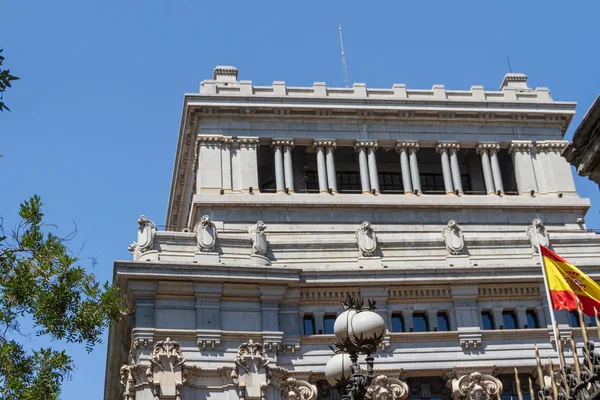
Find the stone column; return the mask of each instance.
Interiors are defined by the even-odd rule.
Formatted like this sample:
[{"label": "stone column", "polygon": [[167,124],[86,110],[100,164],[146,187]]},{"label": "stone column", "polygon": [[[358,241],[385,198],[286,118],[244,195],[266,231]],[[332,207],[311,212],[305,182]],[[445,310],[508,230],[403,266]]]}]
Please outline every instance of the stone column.
[{"label": "stone column", "polygon": [[375,153],[378,147],[377,142],[369,142],[370,145],[367,151],[368,153],[368,164],[369,174],[371,189],[375,190],[375,194],[379,194],[380,190],[378,178],[378,174],[376,161],[376,157]]},{"label": "stone column", "polygon": [[436,150],[441,156],[441,160],[442,168],[444,183],[446,194],[450,194],[454,193],[454,190],[450,165],[447,147],[448,144],[444,143],[440,143],[436,146]]},{"label": "stone column", "polygon": [[490,146],[495,146],[492,144],[485,143],[477,145],[477,152],[481,157],[482,167],[484,178],[485,185],[487,194],[494,194],[495,192],[494,184],[492,174],[489,155],[488,151]]},{"label": "stone column", "polygon": [[222,186],[225,192],[231,192],[233,188],[232,173],[232,164],[231,149],[233,142],[232,137],[223,137],[221,149],[222,153],[221,158],[222,182]]},{"label": "stone column", "polygon": [[409,154],[410,171],[411,175],[412,183],[412,187],[415,193],[418,194],[422,192],[421,187],[420,176],[417,157],[417,152],[419,149],[419,144],[415,142],[407,143],[407,146]]},{"label": "stone column", "polygon": [[[520,329],[524,329],[526,324],[527,326],[528,324],[526,312],[528,307],[522,307],[522,306],[516,308],[516,313],[518,324],[518,328]],[[533,327],[528,327],[531,328]]]},{"label": "stone column", "polygon": [[196,193],[211,191],[218,191],[222,189],[222,174],[221,147],[223,136],[198,136],[199,145],[198,164],[196,183]]},{"label": "stone column", "polygon": [[278,140],[272,140],[271,147],[273,148],[274,152],[275,179],[276,183],[276,192],[281,193],[285,191],[285,183],[284,170],[282,150],[282,141]]},{"label": "stone column", "polygon": [[328,187],[326,165],[324,149],[322,141],[317,141],[313,143],[316,148],[317,156],[317,164],[319,188],[319,193],[328,193]]},{"label": "stone column", "polygon": [[396,145],[396,149],[400,156],[401,173],[404,191],[405,194],[412,194],[413,190],[411,178],[411,173],[409,165],[409,161],[408,152],[405,143],[399,142]]},{"label": "stone column", "polygon": [[532,191],[537,192],[538,190],[532,162],[531,151],[532,145],[531,141],[520,141],[512,141],[509,150],[512,155],[515,172],[516,181],[519,194],[524,195],[529,195]]},{"label": "stone column", "polygon": [[334,151],[336,148],[336,141],[327,141],[326,153],[327,175],[327,180],[329,188],[333,193],[337,193],[337,179],[335,165],[334,155]]},{"label": "stone column", "polygon": [[360,175],[362,190],[362,194],[370,194],[371,190],[368,165],[366,150],[365,146],[361,145],[363,144],[358,142],[355,145],[355,149],[359,154],[359,161]]},{"label": "stone column", "polygon": [[241,188],[241,192],[249,192],[250,187],[259,192],[257,158],[257,148],[259,144],[259,139],[256,137],[238,137],[237,142],[238,149],[236,150],[238,155],[235,164],[235,169],[233,174],[234,180]]},{"label": "stone column", "polygon": [[490,145],[489,152],[491,164],[491,168],[493,177],[494,184],[496,191],[501,193],[499,194],[504,194],[504,191],[502,179],[501,172],[498,159],[498,152],[500,148],[499,144],[493,144],[495,145]]},{"label": "stone column", "polygon": [[294,147],[294,141],[286,141],[287,143],[283,146],[284,152],[284,166],[285,186],[291,194],[295,192],[294,177],[293,165],[292,156],[291,152]]},{"label": "stone column", "polygon": [[455,191],[457,190],[461,195],[463,192],[462,181],[458,161],[458,157],[457,153],[460,148],[459,144],[455,143],[451,143],[448,150],[449,151],[452,177],[453,182]]}]

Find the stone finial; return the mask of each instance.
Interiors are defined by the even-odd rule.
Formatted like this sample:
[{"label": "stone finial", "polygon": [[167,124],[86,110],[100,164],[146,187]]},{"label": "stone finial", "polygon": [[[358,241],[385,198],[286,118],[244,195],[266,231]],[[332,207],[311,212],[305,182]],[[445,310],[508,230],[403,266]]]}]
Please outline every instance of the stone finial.
[{"label": "stone finial", "polygon": [[355,233],[355,238],[358,245],[359,251],[361,257],[373,257],[377,249],[377,239],[376,234],[372,227],[371,223],[368,221],[363,221],[360,226]]},{"label": "stone finial", "polygon": [[149,252],[153,250],[153,244],[157,229],[155,223],[147,218],[147,217],[143,215],[139,217],[137,222],[138,224],[137,242],[133,242],[128,246],[128,250],[133,254],[135,260],[139,259],[142,254]]},{"label": "stone finial", "polygon": [[198,250],[201,252],[214,252],[217,238],[217,230],[214,224],[211,219],[209,215],[203,215],[199,223],[193,228],[196,236]]},{"label": "stone finial", "polygon": [[500,89],[502,91],[506,89],[513,89],[517,91],[524,92],[531,92],[532,90],[527,86],[527,82],[528,76],[522,73],[509,73],[505,75],[505,76],[501,84]]},{"label": "stone finial", "polygon": [[442,230],[442,236],[446,246],[447,254],[450,255],[459,255],[463,254],[464,246],[464,239],[462,231],[455,220],[449,220],[446,227]]},{"label": "stone finial", "polygon": [[389,378],[385,375],[378,375],[373,381],[371,385],[367,389],[365,396],[365,400],[403,400],[407,398],[409,393],[409,389],[407,384],[399,379]]},{"label": "stone finial", "polygon": [[266,237],[265,231],[268,226],[262,221],[258,221],[256,224],[249,228],[248,232],[251,238],[252,242],[252,254],[264,256],[266,255],[268,248],[268,243]]},{"label": "stone finial", "polygon": [[502,392],[503,387],[501,381],[488,374],[483,374],[479,372],[474,372],[468,375],[464,375],[458,378],[452,380],[452,397],[456,400],[490,400],[497,399]]},{"label": "stone finial", "polygon": [[529,238],[531,246],[535,253],[539,252],[539,245],[547,247],[549,246],[549,235],[544,225],[542,220],[539,218],[534,218],[531,224],[528,228],[526,232]]},{"label": "stone finial", "polygon": [[317,400],[317,390],[316,386],[308,382],[303,380],[299,380],[292,377],[288,377],[283,383],[282,400]]},{"label": "stone finial", "polygon": [[238,69],[234,66],[216,66],[213,72],[213,80],[220,82],[236,82],[238,75]]}]

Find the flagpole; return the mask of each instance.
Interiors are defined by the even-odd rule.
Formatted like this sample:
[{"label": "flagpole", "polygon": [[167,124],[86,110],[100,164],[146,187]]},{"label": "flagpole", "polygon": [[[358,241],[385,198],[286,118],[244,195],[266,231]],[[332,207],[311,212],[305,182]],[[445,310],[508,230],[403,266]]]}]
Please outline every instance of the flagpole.
[{"label": "flagpole", "polygon": [[[550,293],[548,280],[545,268],[545,265],[541,248],[539,237],[539,228],[536,227],[536,231],[537,247],[541,265],[546,293],[549,310],[550,312],[552,328],[556,345],[558,352],[559,346],[559,340],[557,331],[558,327],[555,318],[553,305]],[[559,356],[561,368],[564,368],[564,364],[563,366]]]}]

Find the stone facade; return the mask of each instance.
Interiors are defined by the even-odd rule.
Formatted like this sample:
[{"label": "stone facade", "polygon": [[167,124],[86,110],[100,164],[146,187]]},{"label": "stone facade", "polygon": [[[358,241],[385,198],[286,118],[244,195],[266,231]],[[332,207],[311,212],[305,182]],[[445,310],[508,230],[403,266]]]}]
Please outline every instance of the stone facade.
[{"label": "stone facade", "polygon": [[[199,93],[185,96],[165,231],[144,217],[139,219],[138,242],[131,245],[133,261],[115,261],[115,281],[130,300],[135,313],[110,329],[105,399],[200,399],[337,400],[339,396],[324,380],[324,365],[333,354],[328,345],[334,342],[333,321],[342,310],[339,302],[348,294],[378,299],[378,310],[390,329],[375,357],[375,377],[367,396],[377,399],[490,399],[514,392],[513,367],[518,369],[525,385],[535,365],[534,343],[544,357],[555,357],[537,246],[540,240],[594,277],[600,277],[600,237],[587,230],[582,220],[591,204],[576,193],[569,165],[560,155],[560,143],[573,115],[575,103],[553,101],[547,88],[530,89],[523,74],[507,74],[498,92],[474,86],[468,91],[453,91],[436,84],[431,90],[411,90],[400,84],[388,89],[371,89],[358,83],[352,88],[329,88],[318,82],[311,87],[287,87],[283,81],[264,88],[239,79],[235,67],[217,67],[212,80],[202,81]],[[570,329],[568,312],[556,314],[562,332]]]}]

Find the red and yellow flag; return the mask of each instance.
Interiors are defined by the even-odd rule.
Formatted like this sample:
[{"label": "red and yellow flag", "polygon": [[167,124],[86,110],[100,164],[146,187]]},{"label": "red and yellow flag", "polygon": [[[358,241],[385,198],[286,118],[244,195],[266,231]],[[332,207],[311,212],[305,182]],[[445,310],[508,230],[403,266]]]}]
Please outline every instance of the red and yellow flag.
[{"label": "red and yellow flag", "polygon": [[600,286],[576,267],[546,247],[540,245],[543,262],[548,282],[548,287],[554,310],[555,309],[577,310],[576,298],[579,299],[583,312],[587,315],[591,316],[595,315],[594,307],[600,312]]}]

